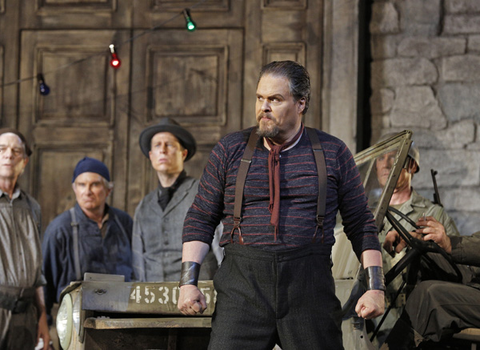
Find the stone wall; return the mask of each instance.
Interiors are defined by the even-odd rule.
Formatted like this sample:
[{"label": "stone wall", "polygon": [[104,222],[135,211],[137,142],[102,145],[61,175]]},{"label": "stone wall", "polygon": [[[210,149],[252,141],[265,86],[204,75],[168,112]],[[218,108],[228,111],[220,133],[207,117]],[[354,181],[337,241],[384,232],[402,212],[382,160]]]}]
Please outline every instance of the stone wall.
[{"label": "stone wall", "polygon": [[442,201],[449,214],[454,218],[461,233],[467,235],[480,230],[480,10],[480,0],[375,0],[372,6],[372,19],[370,24],[372,59],[371,96],[373,143],[382,133],[407,129],[414,132],[413,138],[421,152],[421,171],[413,179],[413,186],[429,199],[433,199],[433,186],[430,173],[432,168],[438,171],[437,180]]}]

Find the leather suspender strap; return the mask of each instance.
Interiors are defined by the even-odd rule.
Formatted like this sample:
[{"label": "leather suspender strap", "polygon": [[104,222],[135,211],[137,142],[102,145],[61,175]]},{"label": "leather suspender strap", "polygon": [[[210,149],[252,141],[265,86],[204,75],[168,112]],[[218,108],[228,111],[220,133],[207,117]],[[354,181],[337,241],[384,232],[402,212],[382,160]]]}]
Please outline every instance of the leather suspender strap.
[{"label": "leather suspender strap", "polygon": [[240,224],[241,220],[241,212],[242,208],[244,187],[246,179],[247,174],[250,166],[252,157],[259,137],[256,133],[256,128],[253,128],[249,137],[249,139],[239,166],[236,180],[234,208],[234,214],[233,218],[234,224],[231,233],[231,243],[233,243],[233,237],[236,229],[238,229],[239,239],[239,243],[243,245],[243,238],[241,232]]},{"label": "leather suspender strap", "polygon": [[[74,263],[77,282],[78,281],[82,280],[81,273],[79,253],[79,228],[78,230],[79,225],[76,221],[76,217],[74,207],[69,209],[72,221],[71,224],[73,231],[74,258]],[[121,231],[123,235],[128,237],[125,229],[120,221],[118,217],[111,212],[110,214],[113,218]]]},{"label": "leather suspender strap", "polygon": [[[312,149],[314,154],[317,170],[319,189],[317,203],[316,221],[317,225],[314,234],[311,242],[315,242],[318,230],[319,228],[322,233],[321,241],[324,242],[324,220],[326,211],[327,177],[325,157],[317,134],[315,130],[306,126],[306,130],[312,144]],[[249,169],[256,144],[259,138],[254,127],[251,133],[240,164],[237,176],[236,183],[234,209],[234,224],[231,233],[231,243],[233,243],[233,237],[236,229],[238,229],[239,235],[239,243],[243,244],[240,225],[241,219],[241,212],[243,200],[243,194],[246,177]]]},{"label": "leather suspender strap", "polygon": [[326,210],[326,199],[327,181],[326,164],[323,150],[319,141],[318,135],[314,129],[307,127],[306,126],[306,130],[311,142],[316,164],[317,170],[319,188],[317,204],[317,211],[316,218],[317,226],[314,234],[312,239],[312,243],[315,242],[318,229],[320,229],[322,233],[321,240],[322,244],[324,240],[324,221]]},{"label": "leather suspender strap", "polygon": [[110,210],[110,214],[111,216],[113,215],[115,221],[119,227],[122,233],[125,237],[129,237],[128,236],[125,229],[119,219],[117,215],[114,215],[112,210]]},{"label": "leather suspender strap", "polygon": [[78,228],[79,224],[77,223],[76,218],[74,207],[73,207],[69,209],[72,221],[71,224],[73,231],[73,242],[74,248],[73,246],[74,254],[74,264],[75,268],[76,278],[77,282],[82,280],[81,275],[80,262],[79,253]]}]

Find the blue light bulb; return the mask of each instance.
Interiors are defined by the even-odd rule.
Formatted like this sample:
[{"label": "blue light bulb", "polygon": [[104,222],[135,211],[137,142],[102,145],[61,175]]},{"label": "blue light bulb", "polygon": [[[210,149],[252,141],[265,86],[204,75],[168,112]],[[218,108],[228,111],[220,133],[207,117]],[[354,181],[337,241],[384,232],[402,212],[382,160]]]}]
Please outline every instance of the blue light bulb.
[{"label": "blue light bulb", "polygon": [[43,82],[39,84],[39,86],[40,94],[44,96],[48,95],[50,92],[50,88]]},{"label": "blue light bulb", "polygon": [[45,82],[43,76],[43,74],[38,74],[37,77],[39,85],[39,91],[42,96],[45,96],[49,94],[50,93],[50,89],[46,83]]}]

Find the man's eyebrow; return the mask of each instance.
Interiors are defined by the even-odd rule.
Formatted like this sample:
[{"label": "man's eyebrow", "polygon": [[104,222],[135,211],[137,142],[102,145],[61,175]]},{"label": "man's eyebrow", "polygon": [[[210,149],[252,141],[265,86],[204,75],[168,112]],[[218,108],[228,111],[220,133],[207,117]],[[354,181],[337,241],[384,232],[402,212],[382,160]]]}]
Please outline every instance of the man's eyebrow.
[{"label": "man's eyebrow", "polygon": [[283,99],[284,99],[283,95],[281,94],[275,94],[267,96],[261,95],[263,94],[256,93],[256,96],[259,97],[264,97],[268,99],[278,98]]}]

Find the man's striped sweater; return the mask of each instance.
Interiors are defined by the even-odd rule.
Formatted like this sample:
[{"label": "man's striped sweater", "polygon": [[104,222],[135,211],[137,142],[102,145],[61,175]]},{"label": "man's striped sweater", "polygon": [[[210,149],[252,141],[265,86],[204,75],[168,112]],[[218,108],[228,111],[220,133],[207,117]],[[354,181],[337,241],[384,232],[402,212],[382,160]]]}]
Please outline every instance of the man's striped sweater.
[{"label": "man's striped sweater", "polygon": [[[316,225],[316,216],[318,181],[315,161],[310,141],[305,129],[299,141],[293,148],[280,153],[281,189],[280,220],[277,239],[274,238],[274,229],[270,223],[269,201],[268,150],[264,147],[262,137],[257,143],[245,184],[241,226],[244,244],[267,250],[276,251],[311,244]],[[211,153],[200,182],[198,193],[186,217],[183,234],[183,242],[200,241],[211,244],[214,232],[221,219],[224,225],[224,231],[219,244],[223,246],[230,243],[233,220],[235,185],[238,168],[252,128],[224,136],[214,148]],[[324,225],[324,244],[332,246],[334,242],[333,230],[336,223],[336,216],[338,209],[341,214],[345,232],[352,243],[354,250],[358,257],[364,250],[371,249],[380,250],[375,222],[372,214],[368,207],[367,200],[358,170],[351,153],[342,141],[324,132],[316,130],[324,152],[327,170],[327,201]],[[234,234],[234,241],[238,242],[238,234]]]}]

